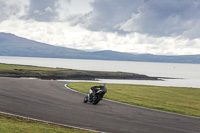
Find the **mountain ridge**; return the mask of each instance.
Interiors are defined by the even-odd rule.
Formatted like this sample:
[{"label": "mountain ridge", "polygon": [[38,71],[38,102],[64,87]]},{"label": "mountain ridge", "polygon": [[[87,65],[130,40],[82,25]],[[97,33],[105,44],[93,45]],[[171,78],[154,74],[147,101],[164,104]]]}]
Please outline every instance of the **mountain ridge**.
[{"label": "mountain ridge", "polygon": [[88,52],[81,50],[64,47],[59,46],[55,46],[48,44],[35,41],[20,37],[17,36],[9,33],[4,33],[0,32],[0,56],[12,56],[33,57],[61,58],[76,59],[86,59],[103,60],[107,60],[128,61],[134,61],[151,62],[182,63],[189,63],[200,64],[200,54],[198,55],[163,55],[143,54],[136,54],[120,52],[110,50],[96,51],[92,52]]}]

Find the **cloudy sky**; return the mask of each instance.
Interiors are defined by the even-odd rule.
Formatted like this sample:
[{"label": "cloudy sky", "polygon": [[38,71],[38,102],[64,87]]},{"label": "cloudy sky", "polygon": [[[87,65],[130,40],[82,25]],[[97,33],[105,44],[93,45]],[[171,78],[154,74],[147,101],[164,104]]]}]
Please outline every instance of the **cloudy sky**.
[{"label": "cloudy sky", "polygon": [[12,33],[12,34],[34,40],[58,46],[62,46],[72,48],[88,50],[110,50],[135,53],[147,53],[165,55],[177,55],[200,54],[200,0],[0,0],[0,32]]}]

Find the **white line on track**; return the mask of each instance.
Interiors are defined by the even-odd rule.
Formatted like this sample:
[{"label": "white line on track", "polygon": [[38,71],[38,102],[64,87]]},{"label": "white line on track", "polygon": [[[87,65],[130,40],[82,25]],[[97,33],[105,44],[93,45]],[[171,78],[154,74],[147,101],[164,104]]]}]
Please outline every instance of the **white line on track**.
[{"label": "white line on track", "polygon": [[0,111],[0,113],[5,114],[12,116],[18,117],[21,118],[29,119],[34,121],[43,122],[41,123],[46,123],[54,125],[63,126],[61,127],[71,128],[83,130],[88,131],[99,132],[104,133],[106,132],[103,132],[95,130],[88,129],[74,126],[63,124],[58,123],[49,121],[42,120],[29,117],[27,117],[23,116],[10,113],[8,113]]}]

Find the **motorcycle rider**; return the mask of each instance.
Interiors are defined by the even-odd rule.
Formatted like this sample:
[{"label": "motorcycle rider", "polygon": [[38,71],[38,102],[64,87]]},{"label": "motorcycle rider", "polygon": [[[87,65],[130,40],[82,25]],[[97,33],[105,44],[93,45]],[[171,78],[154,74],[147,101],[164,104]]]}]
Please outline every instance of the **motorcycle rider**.
[{"label": "motorcycle rider", "polygon": [[[91,102],[92,101],[91,98],[92,96],[91,95],[95,92],[96,92],[100,89],[104,91],[105,93],[104,92],[103,97],[107,91],[107,89],[105,85],[106,84],[103,84],[99,86],[94,86],[90,88],[88,96],[88,101]],[[99,88],[99,89],[98,90],[98,88]]]}]

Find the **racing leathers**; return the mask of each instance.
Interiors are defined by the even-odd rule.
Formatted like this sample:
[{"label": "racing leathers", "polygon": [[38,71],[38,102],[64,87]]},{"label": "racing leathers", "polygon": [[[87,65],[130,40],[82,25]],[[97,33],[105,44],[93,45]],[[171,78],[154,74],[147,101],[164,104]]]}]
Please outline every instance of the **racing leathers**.
[{"label": "racing leathers", "polygon": [[[107,91],[107,89],[105,85],[106,84],[103,84],[99,86],[94,86],[90,88],[88,96],[88,101],[92,102],[91,101],[91,98],[93,93],[98,91],[100,89],[104,91],[105,93],[104,92],[103,97]],[[98,90],[98,88],[99,88],[99,89]]]}]

